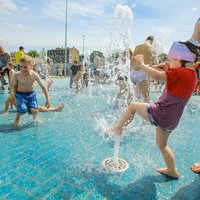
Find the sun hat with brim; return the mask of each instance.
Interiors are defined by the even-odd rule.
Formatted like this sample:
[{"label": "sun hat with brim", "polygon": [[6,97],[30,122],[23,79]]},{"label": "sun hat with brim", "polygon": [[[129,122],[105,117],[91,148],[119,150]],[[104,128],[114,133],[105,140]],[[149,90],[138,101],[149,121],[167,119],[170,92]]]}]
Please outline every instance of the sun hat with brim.
[{"label": "sun hat with brim", "polygon": [[185,45],[180,43],[177,41],[173,43],[169,51],[168,56],[169,59],[174,59],[183,60],[187,61],[194,62],[196,58],[196,55],[189,50]]}]

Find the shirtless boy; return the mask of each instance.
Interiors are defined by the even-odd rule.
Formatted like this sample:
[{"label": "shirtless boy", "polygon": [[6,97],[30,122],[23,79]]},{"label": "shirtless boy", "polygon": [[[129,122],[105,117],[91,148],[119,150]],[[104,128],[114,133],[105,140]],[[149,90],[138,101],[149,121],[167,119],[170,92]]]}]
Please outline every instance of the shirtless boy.
[{"label": "shirtless boy", "polygon": [[32,70],[32,59],[31,57],[27,55],[23,55],[20,59],[20,67],[21,67],[20,71],[15,73],[12,82],[12,89],[11,96],[12,98],[16,97],[17,105],[17,113],[16,118],[14,124],[19,126],[20,122],[20,116],[25,113],[28,112],[28,113],[33,115],[34,119],[37,117],[38,113],[38,104],[36,96],[36,94],[34,91],[34,82],[36,81],[42,89],[44,94],[45,94],[46,100],[46,108],[50,107],[50,102],[48,93],[47,89],[40,79],[39,75]]}]

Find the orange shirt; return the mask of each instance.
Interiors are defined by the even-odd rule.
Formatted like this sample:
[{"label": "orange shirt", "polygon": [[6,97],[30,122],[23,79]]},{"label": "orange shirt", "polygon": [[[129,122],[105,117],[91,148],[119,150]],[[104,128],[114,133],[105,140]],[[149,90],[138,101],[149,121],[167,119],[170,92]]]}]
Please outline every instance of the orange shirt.
[{"label": "orange shirt", "polygon": [[200,62],[196,62],[194,66],[195,69],[200,69]]}]

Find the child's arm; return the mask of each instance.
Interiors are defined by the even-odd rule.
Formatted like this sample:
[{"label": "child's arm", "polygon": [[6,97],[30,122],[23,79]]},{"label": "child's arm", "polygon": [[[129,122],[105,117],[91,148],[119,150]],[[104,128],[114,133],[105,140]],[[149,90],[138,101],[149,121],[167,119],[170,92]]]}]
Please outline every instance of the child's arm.
[{"label": "child's arm", "polygon": [[153,68],[158,70],[160,71],[163,70],[161,71],[166,71],[169,67],[170,66],[165,63],[161,63],[161,64],[154,65],[152,66]]},{"label": "child's arm", "polygon": [[78,71],[74,79],[75,84],[76,83],[78,83],[78,82],[81,77],[81,75]]},{"label": "child's arm", "polygon": [[16,90],[17,90],[18,81],[17,80],[17,74],[18,73],[14,74],[13,78],[11,80],[11,96],[10,94],[12,100],[13,98],[14,100]]},{"label": "child's arm", "polygon": [[144,64],[143,56],[139,55],[140,56],[135,56],[133,57],[133,61],[138,67],[138,69],[139,67],[141,71],[142,70],[150,76],[155,79],[158,80],[166,81],[167,79],[167,77],[165,71],[159,71],[153,68],[149,67],[149,66]]},{"label": "child's arm", "polygon": [[47,89],[43,83],[42,82],[39,76],[39,74],[38,76],[35,72],[35,79],[39,85],[42,89],[44,94],[45,94],[46,100],[46,106],[47,108],[50,107],[50,103],[49,96]]}]

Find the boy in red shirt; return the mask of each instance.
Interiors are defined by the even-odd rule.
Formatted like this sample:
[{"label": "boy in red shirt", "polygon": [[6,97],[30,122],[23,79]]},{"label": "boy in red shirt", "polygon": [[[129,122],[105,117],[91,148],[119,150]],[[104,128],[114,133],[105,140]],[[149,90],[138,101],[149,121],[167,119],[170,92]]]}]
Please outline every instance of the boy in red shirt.
[{"label": "boy in red shirt", "polygon": [[[170,134],[177,126],[182,115],[184,108],[191,96],[195,87],[196,83],[196,75],[195,71],[193,67],[193,63],[196,59],[196,55],[188,49],[186,45],[179,42],[174,42],[169,52],[168,56],[170,65],[167,70],[159,71],[144,64],[143,56],[133,56],[132,60],[135,65],[146,73],[154,79],[157,80],[166,81],[166,87],[162,94],[156,103],[145,103],[135,102],[129,105],[126,111],[122,116],[118,124],[111,128],[112,132],[119,136],[122,134],[123,130],[133,119],[136,113],[140,115],[144,119],[150,122],[156,126],[156,143],[160,150],[166,163],[166,167],[157,169],[158,172],[175,178],[179,178],[179,174],[177,170],[173,154],[171,150],[167,144],[168,138]],[[161,65],[164,69],[166,66]]]}]

